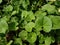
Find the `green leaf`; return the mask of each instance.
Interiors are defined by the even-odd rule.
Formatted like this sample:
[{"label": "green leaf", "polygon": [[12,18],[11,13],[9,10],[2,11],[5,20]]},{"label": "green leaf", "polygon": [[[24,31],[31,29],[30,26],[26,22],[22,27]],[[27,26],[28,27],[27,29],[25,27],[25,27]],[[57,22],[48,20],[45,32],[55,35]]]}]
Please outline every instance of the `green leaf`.
[{"label": "green leaf", "polygon": [[17,30],[18,28],[18,18],[17,17],[13,17],[10,19],[9,26],[9,30]]},{"label": "green leaf", "polygon": [[35,25],[35,29],[38,31],[42,30],[42,24],[43,26],[42,22],[43,24],[42,19],[43,21],[42,17],[37,19],[36,18]]},{"label": "green leaf", "polygon": [[22,41],[21,38],[16,38],[14,42],[14,43],[18,45],[18,44],[21,45],[22,45]]},{"label": "green leaf", "polygon": [[2,0],[0,0],[0,5],[2,2]]},{"label": "green leaf", "polygon": [[43,30],[46,32],[50,32],[52,28],[52,23],[51,19],[46,16],[45,15],[43,22]]},{"label": "green leaf", "polygon": [[51,37],[51,42],[54,43],[55,42],[55,38],[53,37]]},{"label": "green leaf", "polygon": [[15,5],[16,6],[21,4],[20,1],[21,0],[13,0],[11,1],[12,5]]},{"label": "green leaf", "polygon": [[35,20],[35,17],[32,11],[29,11],[27,17],[26,16],[26,21],[30,21]]},{"label": "green leaf", "polygon": [[58,0],[56,0],[55,3],[56,6],[60,6],[60,1]]},{"label": "green leaf", "polygon": [[18,11],[13,11],[11,15],[15,15],[17,12]]},{"label": "green leaf", "polygon": [[51,43],[51,37],[46,37],[45,40],[45,45],[50,45]]},{"label": "green leaf", "polygon": [[2,20],[9,21],[10,17],[11,16],[5,16],[1,18],[4,19]]},{"label": "green leaf", "polygon": [[43,19],[46,14],[46,12],[38,11],[35,13],[35,15],[37,18],[35,21],[35,27],[36,31],[38,31],[42,30],[43,23]]},{"label": "green leaf", "polygon": [[8,28],[8,24],[7,23],[5,19],[4,21],[1,17],[0,22],[0,33],[5,33]]},{"label": "green leaf", "polygon": [[46,11],[50,14],[54,14],[52,13],[56,12],[56,9],[54,5],[46,4],[43,6],[42,5],[42,10],[45,11]]},{"label": "green leaf", "polygon": [[22,40],[26,40],[27,39],[27,35],[28,35],[27,31],[24,30],[19,33],[19,38],[20,36]]},{"label": "green leaf", "polygon": [[42,33],[41,35],[40,33],[39,38],[39,43],[42,44],[45,40],[45,38]]},{"label": "green leaf", "polygon": [[21,14],[22,18],[25,17],[26,18],[28,14],[28,12],[26,11],[22,11],[22,16]]},{"label": "green leaf", "polygon": [[13,40],[9,41],[10,42],[6,44],[8,45],[11,45],[13,41],[11,41]]},{"label": "green leaf", "polygon": [[46,16],[47,14],[48,13],[41,11],[43,10],[40,10],[36,12],[35,15],[37,18],[40,17]]},{"label": "green leaf", "polygon": [[9,12],[13,10],[13,7],[11,5],[7,5],[9,6],[4,7],[3,11]]},{"label": "green leaf", "polygon": [[53,29],[60,29],[60,16],[54,16],[50,15],[49,17],[52,21],[53,25]]},{"label": "green leaf", "polygon": [[27,32],[32,32],[33,27],[34,29],[35,24],[32,22],[28,22],[30,23],[26,24],[25,29]]},{"label": "green leaf", "polygon": [[9,25],[9,30],[17,30],[18,29],[17,25],[19,24],[15,22],[10,22]]},{"label": "green leaf", "polygon": [[18,17],[11,17],[11,22],[18,22]]},{"label": "green leaf", "polygon": [[27,9],[27,7],[30,3],[29,4],[29,0],[20,0],[20,2],[25,9]]},{"label": "green leaf", "polygon": [[34,32],[38,35],[40,35],[40,31],[38,31],[34,30]]},{"label": "green leaf", "polygon": [[27,41],[32,44],[33,43],[36,41],[37,37],[36,33],[32,32],[28,34],[28,36]]},{"label": "green leaf", "polygon": [[27,11],[23,11],[22,14],[22,20],[23,18],[27,21],[31,21],[35,19],[35,17],[32,11],[28,11],[27,13]]},{"label": "green leaf", "polygon": [[6,45],[7,43],[5,39],[5,37],[1,37],[0,35],[0,45]]}]

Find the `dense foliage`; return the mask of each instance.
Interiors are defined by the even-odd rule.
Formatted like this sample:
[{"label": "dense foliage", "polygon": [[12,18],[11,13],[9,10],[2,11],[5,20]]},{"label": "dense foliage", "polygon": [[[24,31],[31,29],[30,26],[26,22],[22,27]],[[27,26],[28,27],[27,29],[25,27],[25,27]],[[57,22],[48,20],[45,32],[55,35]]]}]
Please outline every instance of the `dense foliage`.
[{"label": "dense foliage", "polygon": [[0,0],[0,45],[54,45],[54,43],[59,43],[60,41],[60,1],[58,0]]}]

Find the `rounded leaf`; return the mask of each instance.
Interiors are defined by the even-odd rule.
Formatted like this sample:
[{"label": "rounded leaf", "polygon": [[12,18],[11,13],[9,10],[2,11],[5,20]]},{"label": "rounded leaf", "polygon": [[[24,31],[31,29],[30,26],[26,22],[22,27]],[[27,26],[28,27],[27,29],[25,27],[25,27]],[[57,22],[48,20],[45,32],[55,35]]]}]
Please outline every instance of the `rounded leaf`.
[{"label": "rounded leaf", "polygon": [[9,12],[13,10],[13,7],[10,5],[6,6],[3,10],[4,11]]},{"label": "rounded leaf", "polygon": [[28,34],[28,36],[27,41],[32,44],[33,43],[36,41],[37,37],[36,33],[32,32]]},{"label": "rounded leaf", "polygon": [[50,19],[46,16],[45,15],[43,22],[43,30],[46,32],[50,32],[52,28],[52,23],[51,19]]},{"label": "rounded leaf", "polygon": [[28,35],[27,31],[24,30],[19,33],[19,38],[20,36],[22,40],[26,40],[27,39],[27,35]]},{"label": "rounded leaf", "polygon": [[31,32],[32,30],[32,28],[36,25],[32,22],[29,22],[25,27],[26,31]]},{"label": "rounded leaf", "polygon": [[0,19],[0,33],[5,33],[8,28],[8,24],[7,24],[6,20]]}]

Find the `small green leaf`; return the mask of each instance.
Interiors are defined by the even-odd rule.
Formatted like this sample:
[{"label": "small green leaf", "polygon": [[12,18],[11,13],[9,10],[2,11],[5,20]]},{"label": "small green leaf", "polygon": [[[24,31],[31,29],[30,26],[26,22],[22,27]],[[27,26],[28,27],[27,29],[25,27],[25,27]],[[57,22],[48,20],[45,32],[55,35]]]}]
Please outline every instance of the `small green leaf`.
[{"label": "small green leaf", "polygon": [[39,43],[42,44],[45,40],[45,38],[42,33],[41,35],[40,33],[39,38]]},{"label": "small green leaf", "polygon": [[29,11],[27,17],[26,16],[26,21],[31,21],[35,19],[35,17],[32,11]]},{"label": "small green leaf", "polygon": [[9,29],[12,30],[17,30],[18,28],[18,23],[19,25],[18,20],[18,18],[16,17],[12,17],[10,20],[9,25]]},{"label": "small green leaf", "polygon": [[18,44],[21,45],[22,45],[22,41],[21,38],[16,38],[14,42],[14,43],[18,45]]},{"label": "small green leaf", "polygon": [[36,31],[38,31],[42,30],[43,23],[43,19],[45,15],[46,17],[46,12],[38,11],[35,13],[35,15],[37,18],[35,22],[35,27]]},{"label": "small green leaf", "polygon": [[46,16],[45,15],[43,22],[43,30],[46,32],[50,32],[52,28],[52,23],[51,19]]},{"label": "small green leaf", "polygon": [[26,11],[22,11],[22,18],[25,17],[26,18],[28,14],[28,12]]},{"label": "small green leaf", "polygon": [[19,33],[19,38],[20,36],[22,40],[26,40],[27,39],[27,35],[28,35],[27,31],[24,30]]},{"label": "small green leaf", "polygon": [[5,38],[0,36],[0,45],[6,45],[7,43],[5,39]]},{"label": "small green leaf", "polygon": [[43,20],[42,22],[43,18],[41,17],[39,18],[37,18],[35,22],[35,29],[38,31],[42,30]]},{"label": "small green leaf", "polygon": [[55,3],[56,6],[60,6],[60,1],[58,0],[56,0]]},{"label": "small green leaf", "polygon": [[27,9],[27,7],[30,3],[29,4],[29,0],[20,0],[21,5],[22,3],[23,8]]},{"label": "small green leaf", "polygon": [[12,40],[10,41],[9,42],[7,45],[11,45],[13,41]]},{"label": "small green leaf", "polygon": [[11,5],[7,5],[9,6],[4,7],[3,11],[9,12],[13,10],[13,7]]},{"label": "small green leaf", "polygon": [[44,17],[45,16],[41,15],[38,17],[37,18],[35,22],[35,29],[38,31],[42,30],[43,23],[43,19]]},{"label": "small green leaf", "polygon": [[38,35],[40,35],[40,31],[38,31],[34,30],[34,32]]},{"label": "small green leaf", "polygon": [[17,12],[18,11],[13,11],[11,15],[15,15]]},{"label": "small green leaf", "polygon": [[0,5],[2,2],[2,0],[0,0]]},{"label": "small green leaf", "polygon": [[46,16],[47,14],[48,13],[41,11],[43,10],[40,10],[36,12],[35,15],[38,19],[38,17]]},{"label": "small green leaf", "polygon": [[22,18],[23,18],[27,21],[31,21],[35,19],[35,17],[32,11],[28,11],[27,13],[27,11],[23,11],[22,14]]},{"label": "small green leaf", "polygon": [[55,6],[54,5],[46,4],[43,6],[42,5],[42,10],[45,11],[46,11],[50,14],[54,13],[56,10]]},{"label": "small green leaf", "polygon": [[32,44],[33,43],[36,41],[37,37],[36,33],[32,32],[28,34],[28,36],[27,41]]},{"label": "small green leaf", "polygon": [[50,45],[51,43],[51,37],[46,37],[45,40],[45,45]]},{"label": "small green leaf", "polygon": [[0,33],[5,33],[8,28],[8,24],[7,24],[6,20],[0,19]]},{"label": "small green leaf", "polygon": [[12,30],[17,30],[19,28],[17,27],[18,23],[16,22],[10,22],[9,25],[9,29]]},{"label": "small green leaf", "polygon": [[34,28],[35,24],[33,22],[29,22],[25,27],[26,31],[28,32],[32,32],[32,28]]},{"label": "small green leaf", "polygon": [[53,29],[60,29],[60,16],[54,16],[50,15],[49,17],[52,21],[53,25]]}]

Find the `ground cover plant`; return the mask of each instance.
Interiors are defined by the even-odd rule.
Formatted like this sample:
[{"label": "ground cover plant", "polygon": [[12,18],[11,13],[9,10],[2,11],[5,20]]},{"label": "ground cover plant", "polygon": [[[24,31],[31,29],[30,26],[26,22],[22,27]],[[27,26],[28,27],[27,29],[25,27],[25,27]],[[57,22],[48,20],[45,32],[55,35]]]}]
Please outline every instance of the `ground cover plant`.
[{"label": "ground cover plant", "polygon": [[0,45],[59,45],[60,41],[60,1],[58,0],[0,0]]}]

